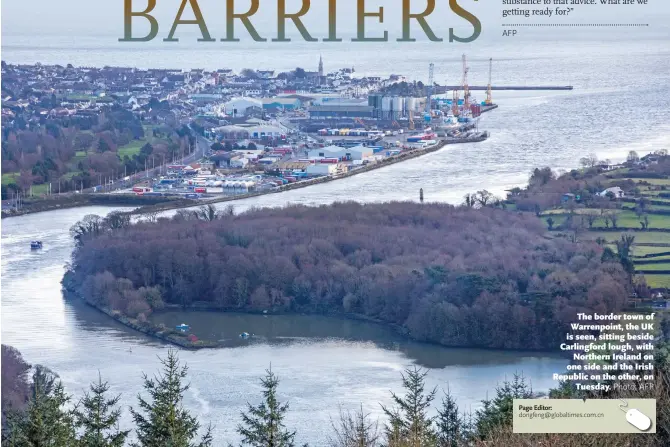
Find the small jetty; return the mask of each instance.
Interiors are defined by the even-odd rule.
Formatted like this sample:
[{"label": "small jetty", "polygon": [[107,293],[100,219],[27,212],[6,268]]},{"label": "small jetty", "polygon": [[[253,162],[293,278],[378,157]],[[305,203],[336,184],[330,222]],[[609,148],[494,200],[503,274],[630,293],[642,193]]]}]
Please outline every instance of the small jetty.
[{"label": "small jetty", "polygon": [[480,142],[484,141],[488,139],[490,135],[488,131],[478,132],[472,135],[467,136],[463,137],[448,137],[442,139],[445,144],[454,144],[469,143]]}]

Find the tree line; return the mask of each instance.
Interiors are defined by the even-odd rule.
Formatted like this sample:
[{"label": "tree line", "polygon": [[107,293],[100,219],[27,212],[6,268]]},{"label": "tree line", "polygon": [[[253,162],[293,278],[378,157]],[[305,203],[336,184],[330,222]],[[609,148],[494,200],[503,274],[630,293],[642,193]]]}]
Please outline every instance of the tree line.
[{"label": "tree line", "polygon": [[[23,123],[20,114],[12,124],[3,128],[2,137],[2,174],[14,173],[13,181],[3,183],[2,199],[9,198],[12,194],[28,191],[32,185],[51,183],[53,193],[70,191],[99,185],[104,178],[118,178],[125,172],[129,174],[144,170],[146,166],[159,165],[162,161],[186,155],[195,138],[187,126],[165,124],[153,130],[153,135],[146,135],[141,121],[134,113],[117,105],[112,105],[82,120],[44,118],[30,124]],[[119,155],[118,149],[134,141],[146,139],[150,141],[159,135],[164,137],[153,144],[146,143],[138,154]]]},{"label": "tree line", "polygon": [[[26,376],[30,369],[16,349],[2,344],[2,410],[3,416],[2,447],[74,447],[122,447],[128,445],[135,447],[204,447],[233,444],[213,439],[211,424],[206,427],[182,405],[184,394],[189,388],[187,381],[188,366],[181,364],[175,351],[169,350],[166,357],[160,360],[162,371],[151,379],[144,373],[144,395],[138,395],[138,406],[129,408],[134,423],[130,430],[118,426],[122,411],[118,404],[120,396],[109,396],[109,384],[100,377],[76,404],[72,405],[72,396],[67,394],[57,375],[44,366],[36,365],[30,381]],[[327,444],[331,447],[456,447],[493,445],[510,447],[536,445],[572,446],[583,445],[618,447],[635,445],[639,447],[664,446],[670,442],[670,372],[668,360],[668,344],[664,342],[657,346],[655,389],[637,397],[656,398],[657,405],[656,434],[512,434],[513,399],[529,399],[538,397],[522,374],[517,374],[497,386],[493,397],[484,399],[474,412],[461,411],[449,390],[425,389],[426,370],[409,366],[401,375],[403,393],[391,393],[392,406],[381,405],[383,420],[373,418],[368,412],[341,410],[331,422]],[[236,430],[243,446],[262,447],[295,447],[297,433],[284,425],[290,404],[278,400],[279,378],[269,368],[261,379],[262,395],[257,405],[249,403],[241,414]],[[549,392],[549,398],[566,398],[631,397],[587,395],[565,382]],[[16,394],[4,395],[5,388],[18,389],[23,397],[18,400]],[[9,368],[5,369],[5,359],[10,363]]]},{"label": "tree line", "polygon": [[[610,171],[611,165],[610,160],[600,160],[593,154],[580,158],[581,169],[574,169],[559,175],[548,167],[534,169],[531,173],[528,185],[524,188],[515,187],[508,191],[507,201],[514,204],[518,210],[538,213],[558,206],[574,207],[576,202],[583,207],[598,208],[604,211],[617,207],[613,195],[598,195],[607,188],[617,186],[629,194],[635,195],[639,192],[637,183],[624,177],[639,178],[667,178],[670,174],[670,158],[667,150],[661,149],[648,156],[653,158],[653,162],[638,164],[642,160],[634,150],[630,152],[624,165],[628,170],[620,173]],[[564,201],[565,194],[574,194],[574,200]],[[589,221],[589,227],[598,216],[590,216],[594,219]],[[640,204],[640,211],[644,213],[644,204]]]},{"label": "tree line", "polygon": [[625,305],[630,288],[628,275],[617,258],[607,255],[599,244],[546,237],[542,223],[532,215],[487,208],[476,209],[439,204],[394,203],[364,204],[349,202],[317,207],[293,206],[284,208],[252,210],[236,215],[229,207],[224,213],[212,207],[180,212],[170,219],[152,216],[132,225],[128,217],[116,212],[105,218],[90,215],[70,229],[77,242],[69,274],[73,284],[90,303],[142,320],[168,303],[187,307],[197,304],[236,310],[358,314],[401,327],[415,339],[454,346],[473,346],[495,348],[556,349],[566,328],[578,312],[616,312]]}]

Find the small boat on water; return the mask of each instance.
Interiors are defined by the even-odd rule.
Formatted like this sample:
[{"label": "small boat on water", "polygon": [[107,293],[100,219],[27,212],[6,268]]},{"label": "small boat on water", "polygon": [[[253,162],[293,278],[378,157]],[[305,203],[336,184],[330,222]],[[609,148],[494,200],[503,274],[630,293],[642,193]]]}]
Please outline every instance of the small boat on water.
[{"label": "small boat on water", "polygon": [[40,241],[31,241],[31,242],[30,246],[32,250],[35,250],[42,249],[42,242]]},{"label": "small boat on water", "polygon": [[240,334],[240,337],[243,338],[247,338],[251,335],[249,333],[245,332],[244,332]]},{"label": "small boat on water", "polygon": [[183,323],[177,326],[176,325],[176,329],[183,331],[189,330],[190,326],[184,323]]}]

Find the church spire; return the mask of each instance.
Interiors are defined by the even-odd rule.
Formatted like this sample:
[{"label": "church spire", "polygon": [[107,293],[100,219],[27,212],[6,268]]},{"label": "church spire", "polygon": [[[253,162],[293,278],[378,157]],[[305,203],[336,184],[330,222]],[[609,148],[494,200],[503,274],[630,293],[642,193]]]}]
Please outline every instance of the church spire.
[{"label": "church spire", "polygon": [[321,77],[325,76],[324,75],[323,62],[321,54],[320,56],[318,68],[318,75]]}]

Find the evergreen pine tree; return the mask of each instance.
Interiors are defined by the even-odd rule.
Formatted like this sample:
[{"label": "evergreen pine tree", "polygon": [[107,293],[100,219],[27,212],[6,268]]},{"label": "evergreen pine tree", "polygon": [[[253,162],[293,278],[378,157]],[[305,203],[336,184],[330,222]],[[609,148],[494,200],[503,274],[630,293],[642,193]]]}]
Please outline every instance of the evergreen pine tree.
[{"label": "evergreen pine tree", "polygon": [[121,411],[117,406],[120,396],[107,398],[106,394],[109,389],[108,382],[103,382],[99,374],[98,383],[91,384],[90,389],[80,401],[79,408],[75,412],[76,425],[84,430],[79,440],[82,447],[122,447],[130,431],[121,431],[118,427]]},{"label": "evergreen pine tree", "polygon": [[254,447],[293,447],[295,432],[289,432],[283,424],[284,418],[289,406],[287,402],[283,404],[278,402],[276,394],[279,380],[269,368],[265,377],[261,379],[264,400],[258,406],[248,405],[248,413],[242,413],[243,424],[238,425],[237,432],[243,437],[243,445],[248,445]]},{"label": "evergreen pine tree", "polygon": [[109,145],[105,139],[101,138],[99,140],[97,150],[98,148],[98,152],[103,152],[110,151],[111,149]]},{"label": "evergreen pine tree", "polygon": [[459,443],[464,437],[464,429],[461,417],[458,412],[458,407],[448,388],[442,400],[442,406],[438,411],[438,415],[436,419],[438,447],[457,447]]},{"label": "evergreen pine tree", "polygon": [[151,379],[144,373],[144,387],[151,399],[147,400],[138,395],[140,411],[131,410],[136,427],[138,442],[132,445],[139,447],[208,447],[212,445],[211,426],[198,444],[192,442],[197,435],[200,425],[196,418],[183,408],[183,393],[188,390],[189,386],[182,383],[186,377],[188,369],[186,365],[181,368],[176,351],[169,350],[167,358],[159,360],[163,366],[163,372]]},{"label": "evergreen pine tree", "polygon": [[406,369],[402,377],[403,386],[407,393],[401,397],[392,392],[392,398],[397,408],[389,409],[382,405],[382,409],[389,419],[386,429],[387,445],[391,447],[400,446],[423,447],[435,445],[436,437],[432,425],[434,418],[428,417],[427,413],[431,403],[434,399],[437,390],[435,389],[426,394],[424,393],[426,372],[420,368]]},{"label": "evergreen pine tree", "polygon": [[550,389],[549,394],[549,398],[554,399],[577,399],[582,397],[586,394],[578,390],[575,384],[571,382],[567,381],[559,381],[557,388]]},{"label": "evergreen pine tree", "polygon": [[496,396],[491,400],[487,399],[482,402],[483,408],[476,411],[476,427],[478,434],[481,438],[485,438],[498,427],[507,426],[511,426],[513,417],[513,399],[529,399],[533,397],[532,390],[522,375],[515,374],[512,381],[505,380],[502,385],[496,388]]},{"label": "evergreen pine tree", "polygon": [[71,398],[65,393],[62,383],[57,380],[57,376],[47,368],[38,364],[32,377],[31,394],[28,407],[24,413],[11,413],[8,417],[9,432],[3,440],[3,446],[20,447],[70,447],[76,444],[73,412],[64,408]]}]

